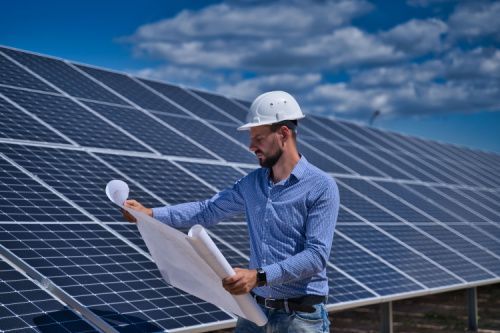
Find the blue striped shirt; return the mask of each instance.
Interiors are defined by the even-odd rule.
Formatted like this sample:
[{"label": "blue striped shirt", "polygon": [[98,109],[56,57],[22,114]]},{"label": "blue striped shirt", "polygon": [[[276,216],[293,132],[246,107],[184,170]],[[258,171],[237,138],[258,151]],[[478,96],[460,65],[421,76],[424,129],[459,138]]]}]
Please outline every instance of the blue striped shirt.
[{"label": "blue striped shirt", "polygon": [[163,222],[176,228],[187,227],[198,224],[208,227],[223,219],[245,211],[250,240],[250,259],[249,268],[263,267],[267,277],[268,286],[256,288],[252,291],[261,296],[276,298],[291,298],[308,294],[328,295],[328,280],[326,274],[326,268],[331,248],[339,207],[339,193],[334,178],[307,162],[306,158],[302,156],[288,178],[277,183],[273,183],[270,177],[270,169],[266,168],[257,169],[239,180],[232,187],[218,193],[207,200],[157,208],[153,208],[153,216]]}]

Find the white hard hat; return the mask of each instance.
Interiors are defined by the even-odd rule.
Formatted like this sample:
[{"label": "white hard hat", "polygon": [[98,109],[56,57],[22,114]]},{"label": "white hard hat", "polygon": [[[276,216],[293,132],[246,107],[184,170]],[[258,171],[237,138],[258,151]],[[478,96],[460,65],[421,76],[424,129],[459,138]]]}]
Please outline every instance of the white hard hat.
[{"label": "white hard hat", "polygon": [[260,95],[253,101],[246,119],[247,123],[239,127],[238,130],[247,130],[252,127],[271,124],[287,120],[297,120],[305,117],[300,108],[296,100],[289,94],[283,91],[272,91]]}]

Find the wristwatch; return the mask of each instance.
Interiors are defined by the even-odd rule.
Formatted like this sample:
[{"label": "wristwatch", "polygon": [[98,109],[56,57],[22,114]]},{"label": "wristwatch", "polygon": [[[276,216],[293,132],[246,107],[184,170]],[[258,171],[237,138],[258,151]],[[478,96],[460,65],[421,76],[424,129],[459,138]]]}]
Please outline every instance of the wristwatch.
[{"label": "wristwatch", "polygon": [[262,268],[258,268],[256,269],[257,273],[257,286],[260,287],[265,286],[267,282],[266,273]]}]

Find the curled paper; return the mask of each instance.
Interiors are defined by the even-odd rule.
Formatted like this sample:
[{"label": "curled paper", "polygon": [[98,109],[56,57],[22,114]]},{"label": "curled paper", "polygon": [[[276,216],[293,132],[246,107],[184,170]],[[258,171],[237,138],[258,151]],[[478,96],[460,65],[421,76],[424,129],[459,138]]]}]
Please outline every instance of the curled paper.
[{"label": "curled paper", "polygon": [[107,196],[110,200],[116,204],[121,207],[127,199],[129,195],[129,189],[128,184],[121,180],[112,180],[110,181],[109,181],[106,187],[106,192]]}]

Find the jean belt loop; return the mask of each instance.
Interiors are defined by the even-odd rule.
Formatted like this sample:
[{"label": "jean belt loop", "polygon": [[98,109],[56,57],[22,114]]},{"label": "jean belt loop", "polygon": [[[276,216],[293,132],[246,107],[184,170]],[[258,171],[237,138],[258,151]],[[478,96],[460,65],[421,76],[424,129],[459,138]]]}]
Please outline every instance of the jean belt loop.
[{"label": "jean belt loop", "polygon": [[289,305],[288,303],[288,299],[284,299],[284,303],[285,311],[288,313],[290,313]]}]

